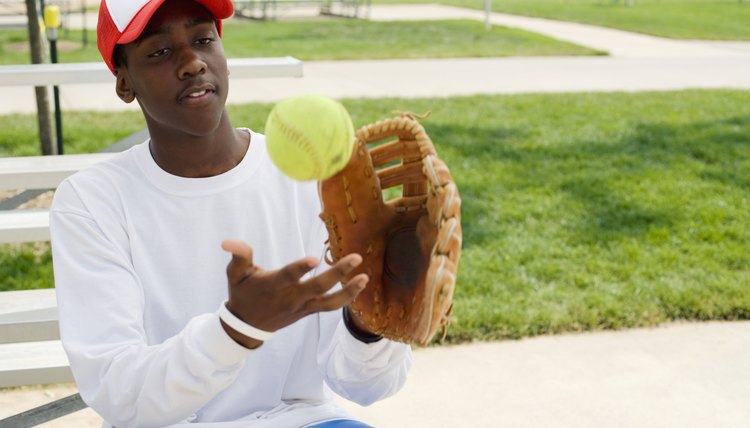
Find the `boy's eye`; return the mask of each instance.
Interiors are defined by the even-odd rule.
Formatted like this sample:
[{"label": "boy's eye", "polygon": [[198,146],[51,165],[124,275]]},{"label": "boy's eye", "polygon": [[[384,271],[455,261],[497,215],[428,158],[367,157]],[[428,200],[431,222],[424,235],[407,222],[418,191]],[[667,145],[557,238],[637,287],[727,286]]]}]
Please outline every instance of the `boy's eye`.
[{"label": "boy's eye", "polygon": [[159,57],[165,55],[168,51],[168,49],[167,48],[163,48],[158,50],[157,50],[147,55],[151,58]]},{"label": "boy's eye", "polygon": [[201,38],[197,40],[196,39],[196,43],[202,45],[206,45],[210,44],[215,40],[212,38]]}]

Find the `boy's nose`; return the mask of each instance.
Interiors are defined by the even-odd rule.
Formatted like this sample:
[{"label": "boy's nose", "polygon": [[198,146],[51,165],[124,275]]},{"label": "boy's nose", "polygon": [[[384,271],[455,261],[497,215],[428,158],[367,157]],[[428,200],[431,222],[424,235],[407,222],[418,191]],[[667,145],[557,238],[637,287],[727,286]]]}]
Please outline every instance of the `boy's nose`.
[{"label": "boy's nose", "polygon": [[207,63],[195,52],[189,48],[182,48],[180,54],[180,65],[178,71],[178,78],[183,79],[203,73],[207,70]]}]

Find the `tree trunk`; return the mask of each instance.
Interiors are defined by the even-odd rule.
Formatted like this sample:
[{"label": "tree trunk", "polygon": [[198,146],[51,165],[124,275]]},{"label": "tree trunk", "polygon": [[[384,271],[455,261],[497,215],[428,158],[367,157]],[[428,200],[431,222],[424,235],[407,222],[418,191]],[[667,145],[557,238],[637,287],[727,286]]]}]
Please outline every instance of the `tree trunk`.
[{"label": "tree trunk", "polygon": [[[38,128],[42,154],[47,155],[57,154],[57,147],[54,135],[54,127],[49,99],[49,88],[46,86],[35,87],[38,117]],[[32,64],[41,64],[47,62],[47,56],[45,46],[45,38],[41,31],[36,0],[25,0],[26,4],[27,12],[29,36]]]}]

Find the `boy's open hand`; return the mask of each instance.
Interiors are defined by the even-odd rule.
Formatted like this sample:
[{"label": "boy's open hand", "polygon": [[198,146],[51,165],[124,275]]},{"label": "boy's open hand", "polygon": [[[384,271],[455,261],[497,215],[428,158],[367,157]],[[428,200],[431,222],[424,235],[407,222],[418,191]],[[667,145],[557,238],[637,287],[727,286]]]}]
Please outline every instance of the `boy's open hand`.
[{"label": "boy's open hand", "polygon": [[[327,292],[346,275],[362,262],[362,257],[354,253],[343,257],[328,270],[303,282],[300,278],[320,264],[318,260],[308,257],[296,261],[278,270],[266,271],[253,263],[253,255],[251,247],[243,241],[235,240],[225,240],[222,244],[222,248],[233,256],[227,267],[227,274],[229,285],[229,298],[227,304],[227,309],[245,322],[259,329],[271,332],[281,329],[312,313],[335,310],[350,304],[365,287],[369,278],[366,274],[359,274],[343,285],[342,289],[332,293]],[[241,335],[224,324],[231,337],[246,347],[253,348],[259,346],[262,342]]]}]

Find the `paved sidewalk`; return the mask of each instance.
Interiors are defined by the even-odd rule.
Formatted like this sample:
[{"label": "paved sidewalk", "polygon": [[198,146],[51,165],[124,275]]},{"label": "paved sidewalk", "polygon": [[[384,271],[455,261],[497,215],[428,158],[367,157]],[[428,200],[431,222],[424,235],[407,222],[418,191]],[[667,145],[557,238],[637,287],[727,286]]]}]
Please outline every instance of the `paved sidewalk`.
[{"label": "paved sidewalk", "polygon": [[[569,428],[656,428],[669,427],[692,428],[747,428],[750,413],[750,322],[712,322],[702,323],[674,324],[660,328],[541,337],[521,340],[442,347],[414,350],[415,364],[404,389],[395,396],[365,408],[341,400],[342,404],[358,417],[380,428],[421,427],[441,428],[490,427],[537,428],[542,427]],[[0,391],[0,418],[16,413],[76,392],[71,384],[25,389]],[[90,408],[42,426],[66,428],[97,427],[101,420]]]},{"label": "paved sidewalk", "polygon": [[379,427],[506,427],[523,428],[554,427],[559,428],[676,427],[687,428],[724,427],[747,427],[750,417],[750,322],[677,324],[662,328],[543,337],[520,340],[421,350],[415,353],[415,367],[405,388],[396,396],[365,409],[355,408],[354,413]]},{"label": "paved sidewalk", "polygon": [[[490,16],[490,22],[495,25],[521,29],[545,35],[550,37],[607,52],[612,56],[637,58],[650,57],[705,57],[750,56],[750,42],[716,42],[675,40],[584,24],[539,18],[511,15],[493,12]],[[381,21],[427,19],[470,19],[484,22],[485,16],[483,11],[440,5],[379,5],[372,8],[370,19]]]}]

